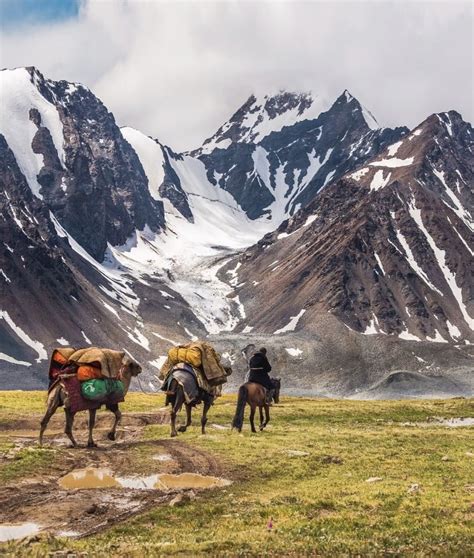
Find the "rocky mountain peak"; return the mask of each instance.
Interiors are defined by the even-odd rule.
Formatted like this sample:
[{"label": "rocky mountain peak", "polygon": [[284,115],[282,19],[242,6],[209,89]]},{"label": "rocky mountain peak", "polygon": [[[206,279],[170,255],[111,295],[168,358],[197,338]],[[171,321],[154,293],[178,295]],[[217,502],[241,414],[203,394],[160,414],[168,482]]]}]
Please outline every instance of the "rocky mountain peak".
[{"label": "rocky mountain peak", "polygon": [[273,132],[279,132],[286,126],[290,126],[300,121],[316,119],[328,107],[327,103],[321,98],[310,92],[296,92],[281,90],[274,94],[251,95],[247,100],[216,133],[215,135],[205,141],[202,148],[196,152],[200,154],[209,153],[214,149],[219,148],[224,149],[237,142],[244,143],[258,143]]}]

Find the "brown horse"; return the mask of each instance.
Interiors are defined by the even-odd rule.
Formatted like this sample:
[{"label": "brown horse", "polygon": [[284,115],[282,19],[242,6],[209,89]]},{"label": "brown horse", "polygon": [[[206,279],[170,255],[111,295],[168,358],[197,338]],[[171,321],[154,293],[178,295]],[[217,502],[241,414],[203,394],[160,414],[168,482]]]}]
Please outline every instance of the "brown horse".
[{"label": "brown horse", "polygon": [[[203,404],[203,410],[201,420],[201,431],[204,436],[205,432],[205,428],[208,420],[207,418],[207,414],[216,396],[199,389],[199,399],[187,404],[183,387],[174,377],[169,384],[167,398],[167,404],[170,403],[172,407],[170,415],[171,419],[171,437],[176,437],[178,432],[185,432],[192,423],[191,415],[193,406],[202,402]],[[186,411],[186,424],[176,429],[176,418],[184,403]]]},{"label": "brown horse", "polygon": [[[70,410],[67,394],[59,382],[48,394],[47,405],[47,410],[41,422],[39,438],[39,444],[42,445],[44,432],[51,418],[54,414],[59,406],[64,406],[66,420],[65,433],[71,441],[73,447],[77,447],[77,443],[74,438],[72,431],[75,414]],[[141,366],[129,357],[124,355],[119,375],[119,379],[124,383],[124,395],[128,392],[132,377],[138,376],[142,371]],[[121,414],[118,403],[105,405],[107,409],[114,413],[115,419],[112,429],[107,436],[109,440],[115,440],[117,427],[121,419]],[[96,413],[97,409],[89,409],[89,434],[87,447],[97,447],[93,439],[93,429],[95,425]]]},{"label": "brown horse", "polygon": [[[256,408],[259,407],[260,421],[260,432],[264,429],[270,420],[269,406],[266,401],[266,389],[260,384],[251,382],[247,382],[239,388],[236,412],[231,426],[241,432],[244,418],[245,405],[248,403],[251,409],[249,418],[252,432],[256,432],[254,421]],[[273,399],[275,403],[279,403],[279,397],[281,385],[281,380],[276,378],[271,378],[274,388]],[[263,415],[263,410],[265,410],[265,421]]]}]

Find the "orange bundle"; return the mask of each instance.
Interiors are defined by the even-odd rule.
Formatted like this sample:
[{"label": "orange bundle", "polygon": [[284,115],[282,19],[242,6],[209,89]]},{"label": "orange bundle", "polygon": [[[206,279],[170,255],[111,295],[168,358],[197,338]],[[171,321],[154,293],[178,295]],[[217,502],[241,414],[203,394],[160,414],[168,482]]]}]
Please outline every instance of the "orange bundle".
[{"label": "orange bundle", "polygon": [[58,350],[53,351],[52,360],[56,363],[60,365],[63,365],[67,363],[68,361],[68,359],[63,356]]},{"label": "orange bundle", "polygon": [[101,369],[97,367],[88,365],[80,365],[77,370],[77,379],[82,382],[94,379],[101,379],[102,377]]}]

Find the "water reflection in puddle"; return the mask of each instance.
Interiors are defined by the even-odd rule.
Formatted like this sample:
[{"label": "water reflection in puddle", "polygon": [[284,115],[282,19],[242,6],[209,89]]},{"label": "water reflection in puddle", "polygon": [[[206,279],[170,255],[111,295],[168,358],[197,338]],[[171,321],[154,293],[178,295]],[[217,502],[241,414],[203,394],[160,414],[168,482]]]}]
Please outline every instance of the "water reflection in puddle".
[{"label": "water reflection in puddle", "polygon": [[86,468],[73,471],[58,480],[60,488],[68,489],[106,488],[120,487],[120,485],[114,477],[112,472],[110,469],[102,468]]},{"label": "water reflection in puddle", "polygon": [[36,534],[40,531],[41,527],[37,523],[26,522],[28,523],[16,524],[6,524],[0,525],[0,542],[24,538],[24,537]]},{"label": "water reflection in puddle", "polygon": [[144,476],[116,477],[110,469],[92,468],[84,469],[73,471],[61,478],[58,482],[61,488],[68,489],[118,488],[132,489],[137,490],[148,490],[153,489],[164,490],[187,489],[202,489],[226,486],[232,483],[229,480],[211,476],[206,476],[194,473],[184,473],[176,475],[167,473]]}]

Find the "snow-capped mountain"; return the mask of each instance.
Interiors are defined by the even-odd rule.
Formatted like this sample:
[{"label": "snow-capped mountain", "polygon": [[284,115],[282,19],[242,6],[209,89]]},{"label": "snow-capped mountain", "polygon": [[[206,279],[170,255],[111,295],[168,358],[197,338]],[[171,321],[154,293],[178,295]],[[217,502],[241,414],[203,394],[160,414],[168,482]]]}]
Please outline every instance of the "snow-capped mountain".
[{"label": "snow-capped mountain", "polygon": [[[407,128],[380,128],[371,114],[346,91],[331,105],[312,95],[286,92],[248,100],[200,149],[181,154],[132,128],[118,128],[110,111],[83,85],[47,80],[34,67],[0,71],[1,116],[0,121],[0,385],[31,387],[43,384],[47,353],[56,344],[121,346],[144,364],[147,388],[154,389],[153,371],[158,368],[170,344],[212,334],[234,348],[231,358],[239,363],[244,332],[312,331],[323,310],[334,322],[363,333],[381,331],[404,338],[470,340],[469,266],[463,262],[473,244],[467,232],[472,204],[472,129],[453,112],[434,116],[410,134]],[[438,263],[420,264],[416,250],[433,250],[422,224],[436,244]],[[424,204],[446,216],[426,223]],[[412,222],[422,212],[416,233],[418,248],[411,246]],[[371,260],[361,247],[364,242],[378,243]],[[415,147],[417,154],[410,166],[394,162],[409,160]],[[373,268],[373,258],[379,258],[384,271]],[[462,250],[455,264],[451,248]],[[443,269],[440,251],[448,255]]]},{"label": "snow-capped mountain", "polygon": [[473,299],[474,195],[474,137],[472,126],[452,111],[431,116],[407,135],[352,172],[331,184],[304,209],[241,256],[239,260],[236,282],[243,285],[236,290],[245,305],[248,317],[241,325],[272,333],[311,327],[317,320],[318,314],[331,312],[349,328],[364,334],[393,334],[403,339],[466,343],[474,341],[474,303]]}]

